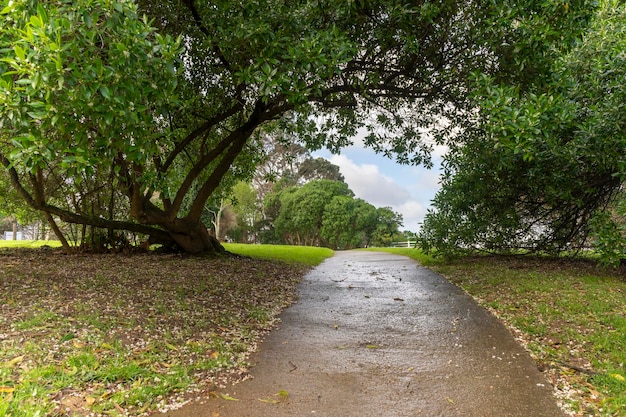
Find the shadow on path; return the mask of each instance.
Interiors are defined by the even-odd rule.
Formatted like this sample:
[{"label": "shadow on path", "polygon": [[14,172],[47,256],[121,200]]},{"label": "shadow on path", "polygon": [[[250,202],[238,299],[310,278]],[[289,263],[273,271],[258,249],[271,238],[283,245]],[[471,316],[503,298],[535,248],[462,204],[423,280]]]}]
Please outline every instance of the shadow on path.
[{"label": "shadow on path", "polygon": [[281,314],[282,322],[266,339],[252,360],[256,365],[251,370],[252,379],[223,390],[238,401],[209,398],[166,414],[170,417],[190,416],[227,417],[298,417],[302,416],[355,417],[475,416],[479,417],[555,417],[564,415],[557,406],[550,386],[528,355],[498,321],[463,292],[438,275],[405,257],[376,252],[349,251],[339,252],[309,273],[300,285],[300,300]]}]

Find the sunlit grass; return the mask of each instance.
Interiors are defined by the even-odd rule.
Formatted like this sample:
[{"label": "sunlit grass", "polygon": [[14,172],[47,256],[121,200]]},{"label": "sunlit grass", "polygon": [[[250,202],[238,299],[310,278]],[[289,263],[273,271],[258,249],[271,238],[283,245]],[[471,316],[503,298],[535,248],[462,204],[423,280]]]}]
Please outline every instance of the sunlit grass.
[{"label": "sunlit grass", "polygon": [[368,248],[363,250],[385,252],[400,255],[409,257],[424,266],[428,266],[443,262],[441,260],[433,258],[432,256],[425,254],[420,249],[410,248],[379,248],[373,247],[375,248]]},{"label": "sunlit grass", "polygon": [[62,247],[61,242],[57,240],[0,240],[0,248],[39,248],[43,246],[58,247]]},{"label": "sunlit grass", "polygon": [[333,252],[331,249],[319,247],[279,245],[266,245],[225,243],[224,246],[228,251],[237,254],[261,259],[274,260],[279,260],[294,264],[302,264],[310,266],[315,266],[321,263],[327,258],[332,256]]}]

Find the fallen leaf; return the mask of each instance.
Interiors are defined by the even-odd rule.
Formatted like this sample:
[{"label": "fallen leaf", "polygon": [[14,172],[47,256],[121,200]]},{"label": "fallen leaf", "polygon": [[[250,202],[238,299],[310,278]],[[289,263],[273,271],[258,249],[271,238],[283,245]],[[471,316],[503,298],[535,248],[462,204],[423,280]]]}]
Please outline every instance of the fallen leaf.
[{"label": "fallen leaf", "polygon": [[624,376],[620,375],[622,374],[613,373],[615,374],[610,374],[611,377],[619,381],[624,382],[625,380]]},{"label": "fallen leaf", "polygon": [[171,344],[167,342],[166,341],[165,345],[168,349],[176,351],[180,350],[179,349],[178,347]]},{"label": "fallen leaf", "polygon": [[14,387],[2,386],[0,386],[0,393],[10,393],[14,392]]},{"label": "fallen leaf", "polygon": [[265,403],[271,404],[275,404],[279,403],[279,401],[271,398],[269,397],[268,397],[264,399],[258,398],[258,401]]},{"label": "fallen leaf", "polygon": [[92,406],[95,402],[97,400],[93,397],[87,397],[86,396],[85,401],[88,406]]},{"label": "fallen leaf", "polygon": [[217,359],[219,356],[220,355],[219,352],[216,351],[212,353],[211,352],[210,359]]},{"label": "fallen leaf", "polygon": [[219,412],[215,411],[212,412],[212,417],[219,417]]},{"label": "fallen leaf", "polygon": [[22,362],[24,358],[24,354],[20,356],[16,357],[4,363],[3,366],[7,367],[11,367],[16,365]]},{"label": "fallen leaf", "polygon": [[224,400],[235,401],[239,401],[239,400],[226,394],[221,393],[220,395]]},{"label": "fallen leaf", "polygon": [[455,404],[454,400],[450,399],[452,398],[446,397],[446,399],[449,403],[454,404]]},{"label": "fallen leaf", "polygon": [[73,346],[78,349],[81,349],[85,347],[86,345],[85,343],[75,339],[75,340],[72,341]]},{"label": "fallen leaf", "polygon": [[288,398],[289,396],[288,392],[285,390],[280,390],[276,395],[284,398]]}]

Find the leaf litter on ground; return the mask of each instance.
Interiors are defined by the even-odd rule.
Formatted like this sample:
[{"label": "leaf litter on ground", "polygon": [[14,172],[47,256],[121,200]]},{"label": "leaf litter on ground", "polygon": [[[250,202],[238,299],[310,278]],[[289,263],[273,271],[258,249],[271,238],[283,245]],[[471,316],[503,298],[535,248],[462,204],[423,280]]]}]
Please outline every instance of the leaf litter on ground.
[{"label": "leaf litter on ground", "polygon": [[155,254],[129,255],[113,254],[68,256],[56,251],[18,249],[0,251],[0,388],[0,415],[143,415],[155,410],[178,406],[195,396],[246,378],[249,356],[256,348],[261,337],[273,327],[280,311],[294,301],[296,284],[308,268],[303,266],[241,257],[210,258]]}]

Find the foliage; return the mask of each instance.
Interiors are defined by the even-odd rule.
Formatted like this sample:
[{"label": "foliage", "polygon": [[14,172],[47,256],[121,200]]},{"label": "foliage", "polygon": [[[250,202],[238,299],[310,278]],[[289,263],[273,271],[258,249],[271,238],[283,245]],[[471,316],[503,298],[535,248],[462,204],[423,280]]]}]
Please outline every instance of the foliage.
[{"label": "foliage", "polygon": [[[475,106],[467,99],[475,72],[489,75],[499,82],[526,84],[545,79],[546,63],[553,59],[552,46],[566,44],[584,22],[590,8],[585,1],[561,2],[472,2],[447,0],[443,2],[351,1],[222,1],[217,4],[188,1],[139,2],[139,10],[132,0],[49,2],[1,0],[0,73],[0,158],[13,186],[30,207],[42,211],[54,229],[55,219],[107,230],[121,230],[148,235],[150,243],[158,243],[196,253],[222,250],[202,222],[205,204],[240,179],[250,178],[262,152],[261,129],[272,124],[295,134],[308,149],[341,149],[361,126],[368,129],[367,145],[402,162],[429,164],[426,130],[439,141],[464,127]],[[144,11],[153,21],[140,17]]]},{"label": "foliage", "polygon": [[556,258],[476,256],[449,263],[438,262],[430,266],[465,290],[481,304],[494,312],[525,345],[554,386],[558,395],[566,404],[572,415],[620,416],[626,403],[626,384],[623,364],[626,359],[626,347],[623,335],[626,330],[626,321],[622,312],[626,311],[624,270],[606,269],[594,265],[593,261]]},{"label": "foliage", "polygon": [[309,182],[301,186],[287,187],[267,196],[265,203],[270,229],[263,234],[264,239],[272,232],[275,241],[283,243],[326,246],[335,249],[348,249],[367,246],[381,242],[391,241],[391,237],[398,232],[398,228],[402,223],[402,216],[387,208],[377,208],[360,199],[355,199],[352,192],[344,182],[322,179]]},{"label": "foliage", "polygon": [[321,241],[321,229],[326,206],[334,196],[353,196],[352,192],[344,182],[325,180],[319,180],[308,183],[291,191],[283,192],[280,198],[280,209],[274,224],[277,235],[282,237],[290,244],[319,245]]},{"label": "foliage", "polygon": [[591,226],[593,231],[594,246],[600,255],[599,262],[606,266],[619,266],[626,253],[626,198],[621,194],[617,201],[616,206],[611,211],[599,212],[592,220]]},{"label": "foliage", "polygon": [[390,207],[381,207],[376,210],[377,219],[376,220],[375,227],[370,236],[369,245],[380,247],[388,246],[392,242],[400,235],[398,228],[403,224],[403,219],[401,214],[394,212]]},{"label": "foliage", "polygon": [[359,247],[366,246],[368,239],[368,229],[372,229],[376,221],[376,209],[371,205],[363,200],[354,198],[350,196],[337,195],[332,197],[325,206],[323,215],[321,228],[319,232],[322,239],[330,247],[336,249],[348,249]]},{"label": "foliage", "polygon": [[[621,2],[602,2],[602,8],[579,43],[555,62],[552,79],[532,92],[497,84],[493,78],[485,77],[478,80],[484,86],[476,94],[480,120],[479,127],[452,146],[446,160],[443,187],[434,200],[435,210],[428,213],[421,234],[422,249],[449,255],[470,250],[490,250],[505,251],[523,249],[555,253],[584,247],[588,244],[593,218],[598,214],[603,220],[622,196],[621,189],[626,172],[624,162],[625,94],[626,8]],[[620,229],[614,225],[600,230],[604,232],[603,251],[608,250],[608,233]]]},{"label": "foliage", "polygon": [[237,225],[235,229],[230,231],[228,234],[238,242],[255,243],[255,233],[257,224],[260,220],[259,213],[259,205],[257,193],[252,186],[244,182],[239,182],[233,189],[230,198],[233,210],[237,218]]}]

